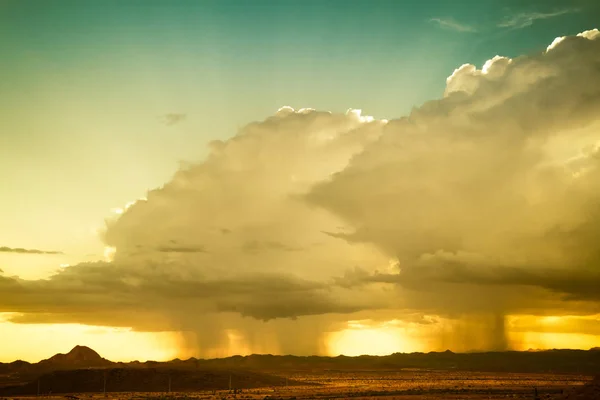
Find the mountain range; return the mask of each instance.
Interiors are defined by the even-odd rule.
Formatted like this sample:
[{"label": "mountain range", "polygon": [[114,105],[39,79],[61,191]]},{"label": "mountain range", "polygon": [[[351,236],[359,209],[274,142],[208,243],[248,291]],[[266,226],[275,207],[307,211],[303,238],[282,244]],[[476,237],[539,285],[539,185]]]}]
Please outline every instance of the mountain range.
[{"label": "mountain range", "polygon": [[587,350],[539,350],[471,353],[455,353],[451,351],[422,353],[396,353],[385,356],[371,356],[367,355],[351,357],[341,355],[336,357],[257,354],[213,359],[204,359],[190,358],[186,360],[176,359],[169,361],[150,361],[114,362],[106,359],[89,347],[77,345],[66,354],[58,354],[35,363],[19,360],[9,363],[0,363],[0,375],[20,373],[44,373],[59,370],[90,368],[176,368],[180,369],[195,368],[269,370],[289,369],[293,370],[314,369],[387,369],[410,368],[473,370],[495,372],[505,371],[518,372],[556,372],[565,373],[590,371],[595,372],[600,371],[600,346]]},{"label": "mountain range", "polygon": [[379,370],[384,371],[413,369],[502,372],[557,373],[597,374],[600,370],[600,348],[588,350],[551,350],[543,351],[468,353],[439,352],[421,353],[398,353],[387,356],[332,357],[312,356],[304,357],[287,355],[283,356],[265,355],[236,356],[218,359],[201,359],[175,360],[164,362],[149,361],[113,362],[102,357],[96,351],[84,346],[77,346],[65,354],[57,354],[36,364],[18,360],[10,363],[0,363],[0,395],[23,394],[34,394],[39,388],[40,382],[44,382],[46,389],[55,393],[76,391],[80,392],[101,390],[103,377],[110,375],[111,391],[135,391],[141,384],[146,391],[165,387],[167,379],[176,379],[180,387],[190,390],[225,388],[231,373],[236,374],[236,380],[244,387],[275,386],[282,384],[281,378],[272,374],[284,371],[336,371]]}]

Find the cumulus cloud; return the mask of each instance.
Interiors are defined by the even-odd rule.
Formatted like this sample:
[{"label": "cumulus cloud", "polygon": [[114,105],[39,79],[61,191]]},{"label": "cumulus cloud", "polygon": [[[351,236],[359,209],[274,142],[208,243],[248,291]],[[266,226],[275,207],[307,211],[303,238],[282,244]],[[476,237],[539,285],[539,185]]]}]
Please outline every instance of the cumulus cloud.
[{"label": "cumulus cloud", "polygon": [[431,327],[451,320],[453,329],[438,329],[439,344],[461,350],[466,338],[479,337],[479,347],[499,349],[508,347],[506,315],[591,315],[599,313],[600,251],[596,243],[600,228],[600,74],[600,36],[596,30],[574,37],[565,37],[545,52],[513,59],[497,56],[480,68],[467,64],[457,69],[447,80],[443,98],[427,102],[404,118],[381,122],[352,109],[343,114],[282,107],[274,116],[248,125],[230,140],[212,142],[207,160],[181,169],[163,186],[151,191],[109,221],[102,236],[113,261],[68,266],[46,280],[32,281],[0,276],[0,312],[11,312],[13,322],[79,322],[97,325],[130,326],[140,330],[176,330],[189,332],[185,344],[193,355],[216,356],[248,349],[254,352],[310,354],[323,353],[322,335],[349,320],[381,319],[414,321],[416,314]]},{"label": "cumulus cloud", "polygon": [[[85,320],[100,325],[132,324],[137,329],[174,329],[194,332],[202,355],[205,349],[222,347],[227,327],[235,326],[246,337],[254,337],[259,329],[255,320],[274,331],[287,329],[287,322],[274,319],[305,317],[296,323],[308,336],[320,315],[348,313],[368,308],[383,301],[353,294],[351,290],[329,286],[330,278],[354,263],[374,264],[386,259],[371,245],[354,246],[321,232],[338,229],[344,223],[340,219],[305,202],[303,197],[313,184],[344,168],[353,156],[379,137],[384,124],[355,110],[342,114],[284,107],[265,121],[250,124],[230,140],[210,143],[211,153],[205,162],[184,167],[165,185],[146,194],[145,198],[127,206],[108,221],[103,237],[112,261],[95,264],[82,264],[65,268],[58,274],[42,282],[4,278],[2,295],[10,298],[0,308],[24,314],[13,319],[20,322]],[[318,338],[312,337],[304,350],[291,347],[283,333],[268,342],[276,348],[256,344],[263,339],[253,338],[254,345],[267,351],[322,352],[316,345]],[[122,316],[136,311],[136,318],[129,321]]]},{"label": "cumulus cloud", "polygon": [[[378,275],[362,279],[401,285],[414,292],[404,300],[415,306],[429,305],[439,311],[494,311],[556,307],[557,311],[569,307],[572,312],[597,310],[597,297],[593,288],[599,283],[600,253],[594,243],[600,227],[599,141],[600,78],[598,71],[600,43],[592,33],[566,38],[551,51],[512,60],[496,56],[481,70],[471,65],[463,65],[448,78],[445,98],[426,103],[407,117],[388,123],[380,139],[354,158],[349,166],[326,182],[318,184],[307,197],[310,201],[335,213],[354,226],[354,231],[340,235],[350,242],[370,242],[399,259],[399,270],[396,274]],[[519,286],[535,287],[514,297],[509,293]],[[560,293],[562,302],[558,303],[548,292]],[[583,308],[581,302],[593,302]]]},{"label": "cumulus cloud", "polygon": [[5,247],[7,246],[4,246],[0,247],[0,252],[3,253],[8,253],[29,254],[48,254],[52,255],[63,254],[63,252],[59,251],[48,251],[36,249],[15,248]]},{"label": "cumulus cloud", "polygon": [[433,23],[444,29],[451,30],[459,32],[477,32],[477,29],[475,27],[459,22],[452,18],[433,18],[428,21]]}]

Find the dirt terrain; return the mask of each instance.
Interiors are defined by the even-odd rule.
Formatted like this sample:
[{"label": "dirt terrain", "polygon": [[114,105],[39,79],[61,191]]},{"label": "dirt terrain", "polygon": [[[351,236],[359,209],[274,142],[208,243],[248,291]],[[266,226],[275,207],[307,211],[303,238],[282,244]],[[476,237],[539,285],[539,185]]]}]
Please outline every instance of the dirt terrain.
[{"label": "dirt terrain", "polygon": [[[594,400],[600,399],[600,381],[589,376],[549,374],[495,373],[473,373],[438,371],[407,371],[314,372],[296,373],[287,376],[272,376],[270,382],[257,380],[250,382],[255,387],[249,387],[244,375],[232,375],[232,386],[237,393],[227,390],[229,380],[217,379],[213,387],[202,390],[193,390],[187,381],[180,379],[172,379],[172,392],[168,393],[168,386],[163,382],[164,390],[157,390],[156,383],[139,380],[138,390],[124,392],[111,392],[106,394],[107,399],[140,399],[157,400],[161,398],[184,399],[329,399],[409,399],[414,400],[471,399],[534,399],[537,390],[538,399],[559,400],[571,399]],[[68,394],[52,395],[45,391],[40,394],[46,399],[76,397],[80,399],[105,398],[100,389],[97,393],[81,393],[74,390]],[[16,394],[8,397],[13,398],[27,398]],[[94,381],[95,386],[103,382]],[[118,385],[111,388],[118,390]],[[110,379],[117,379],[116,375]]]},{"label": "dirt terrain", "polygon": [[[174,390],[187,392],[192,391],[215,390],[229,388],[229,380],[238,388],[276,387],[286,385],[286,378],[250,371],[224,371],[172,369],[163,368],[156,369],[111,368],[113,369],[83,369],[68,371],[57,371],[44,375],[29,383],[9,386],[0,389],[0,396],[30,395],[56,393],[91,393],[103,391],[112,392],[156,392]],[[288,380],[288,385],[296,385],[296,381]]]}]

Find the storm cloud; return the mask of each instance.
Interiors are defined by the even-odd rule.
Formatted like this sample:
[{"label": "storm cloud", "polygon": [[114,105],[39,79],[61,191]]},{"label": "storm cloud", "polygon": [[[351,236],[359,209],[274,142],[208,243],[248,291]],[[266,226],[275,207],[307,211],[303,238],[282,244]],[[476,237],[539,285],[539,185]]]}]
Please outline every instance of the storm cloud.
[{"label": "storm cloud", "polygon": [[[111,261],[68,266],[47,280],[29,281],[0,275],[0,311],[15,313],[13,322],[79,322],[99,325],[132,326],[139,330],[177,330],[189,332],[189,346],[194,354],[214,355],[213,348],[227,353],[227,343],[237,334],[253,352],[322,353],[322,333],[365,312],[401,319],[428,314],[455,321],[453,339],[440,330],[440,341],[451,346],[474,335],[483,337],[481,348],[503,349],[511,346],[505,334],[507,314],[593,315],[599,312],[600,250],[596,243],[600,228],[600,33],[596,30],[557,40],[545,51],[513,59],[497,56],[481,67],[462,65],[448,78],[444,96],[414,109],[408,117],[387,121],[365,117],[357,110],[335,113],[285,107],[262,122],[250,123],[231,139],[212,142],[207,160],[177,171],[171,180],[125,209],[119,217],[108,221],[102,237],[107,247],[117,249]],[[303,332],[303,341],[291,341],[292,332]]]}]

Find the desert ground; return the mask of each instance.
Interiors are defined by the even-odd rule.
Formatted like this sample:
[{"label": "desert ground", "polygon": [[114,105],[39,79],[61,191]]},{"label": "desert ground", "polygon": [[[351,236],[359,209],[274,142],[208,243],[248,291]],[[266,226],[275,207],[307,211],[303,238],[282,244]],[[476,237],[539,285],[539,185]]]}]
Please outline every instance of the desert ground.
[{"label": "desert ground", "polygon": [[[176,387],[170,392],[138,393],[134,392],[112,393],[76,393],[56,395],[45,394],[39,395],[45,399],[101,399],[155,400],[168,398],[173,400],[184,399],[341,399],[349,398],[356,399],[456,400],[463,399],[535,399],[537,390],[537,399],[580,399],[591,400],[600,398],[600,381],[588,375],[462,372],[408,369],[397,371],[338,371],[297,372],[281,375],[282,386],[235,390],[215,390],[178,392]],[[14,399],[30,399],[37,396],[8,397]],[[294,385],[285,385],[286,378]],[[235,388],[234,380],[231,387]]]}]

